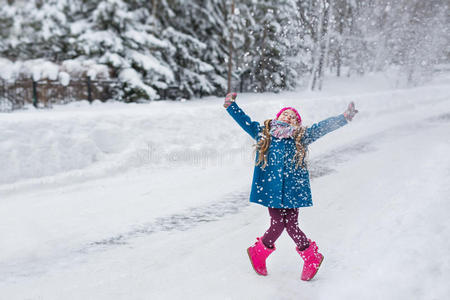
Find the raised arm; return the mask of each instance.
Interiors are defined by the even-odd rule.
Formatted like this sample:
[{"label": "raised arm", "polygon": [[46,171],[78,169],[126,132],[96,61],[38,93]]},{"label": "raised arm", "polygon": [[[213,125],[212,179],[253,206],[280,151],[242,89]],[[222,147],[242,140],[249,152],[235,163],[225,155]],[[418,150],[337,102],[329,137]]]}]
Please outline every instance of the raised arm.
[{"label": "raised arm", "polygon": [[337,116],[328,118],[324,120],[314,124],[306,129],[305,135],[303,141],[306,145],[310,144],[326,134],[331,132],[347,124],[348,122],[343,114]]},{"label": "raised arm", "polygon": [[358,113],[353,102],[351,102],[348,106],[347,110],[343,114],[333,117],[328,118],[322,121],[312,125],[311,127],[307,128],[303,141],[306,145],[310,144],[315,141],[319,138],[345,125],[352,120],[356,113]]},{"label": "raised arm", "polygon": [[231,116],[253,139],[257,139],[258,135],[260,131],[260,126],[259,122],[253,121],[244,112],[234,101],[236,96],[234,93],[231,99],[231,95],[227,95],[224,106],[226,107],[227,111]]}]

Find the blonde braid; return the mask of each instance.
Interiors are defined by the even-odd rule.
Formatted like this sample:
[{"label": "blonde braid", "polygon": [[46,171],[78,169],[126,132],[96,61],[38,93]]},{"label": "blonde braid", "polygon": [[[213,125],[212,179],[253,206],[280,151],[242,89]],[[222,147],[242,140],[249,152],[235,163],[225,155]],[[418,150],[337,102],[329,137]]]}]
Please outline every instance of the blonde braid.
[{"label": "blonde braid", "polygon": [[306,132],[306,127],[300,127],[297,131],[294,138],[296,147],[296,152],[294,156],[294,160],[296,161],[296,165],[295,168],[306,166],[305,159],[307,152],[307,148],[303,145],[301,141],[304,136]]},{"label": "blonde braid", "polygon": [[269,148],[271,142],[270,127],[271,119],[269,119],[264,122],[264,128],[262,133],[262,137],[260,138],[255,146],[258,153],[258,161],[257,159],[256,165],[261,165],[262,163],[262,169],[264,169],[267,165],[267,152]]}]

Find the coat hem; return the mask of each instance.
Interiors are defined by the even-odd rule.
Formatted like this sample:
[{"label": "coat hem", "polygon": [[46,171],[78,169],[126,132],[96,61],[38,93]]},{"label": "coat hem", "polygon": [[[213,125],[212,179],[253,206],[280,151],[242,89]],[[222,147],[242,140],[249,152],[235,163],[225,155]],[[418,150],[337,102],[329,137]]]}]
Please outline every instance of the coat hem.
[{"label": "coat hem", "polygon": [[284,209],[301,208],[309,207],[313,206],[313,203],[308,203],[304,205],[289,206],[291,207],[285,206],[282,207],[278,206],[271,206],[264,203],[258,202],[259,201],[254,201],[250,200],[251,203],[253,203],[261,205],[265,207],[271,208]]}]

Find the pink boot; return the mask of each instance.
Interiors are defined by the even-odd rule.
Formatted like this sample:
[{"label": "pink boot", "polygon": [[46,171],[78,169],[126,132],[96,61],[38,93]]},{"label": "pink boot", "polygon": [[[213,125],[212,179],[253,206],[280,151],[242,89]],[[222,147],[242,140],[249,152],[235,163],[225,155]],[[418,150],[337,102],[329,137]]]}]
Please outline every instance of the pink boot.
[{"label": "pink boot", "polygon": [[304,264],[301,279],[305,281],[309,281],[314,277],[318,270],[324,258],[322,254],[318,252],[318,247],[314,241],[310,241],[310,244],[308,248],[302,251],[301,251],[296,247],[297,252],[298,252],[304,261]]},{"label": "pink boot", "polygon": [[275,252],[275,246],[271,249],[267,248],[262,242],[261,238],[259,236],[256,243],[252,246],[247,249],[248,254],[253,267],[257,274],[265,276],[269,273],[267,273],[266,264],[266,259],[274,250]]}]

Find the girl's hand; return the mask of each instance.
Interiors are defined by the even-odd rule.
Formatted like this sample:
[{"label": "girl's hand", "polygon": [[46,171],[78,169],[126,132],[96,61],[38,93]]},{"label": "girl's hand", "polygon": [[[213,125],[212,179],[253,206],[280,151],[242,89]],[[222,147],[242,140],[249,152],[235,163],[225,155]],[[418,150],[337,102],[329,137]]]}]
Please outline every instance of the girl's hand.
[{"label": "girl's hand", "polygon": [[228,108],[228,106],[230,106],[234,101],[235,103],[236,96],[237,98],[237,93],[228,93],[226,96],[223,106],[226,108]]},{"label": "girl's hand", "polygon": [[348,120],[346,121],[352,121],[352,120],[356,113],[358,113],[358,110],[355,109],[355,105],[354,102],[350,102],[347,109],[344,113],[344,117]]}]

